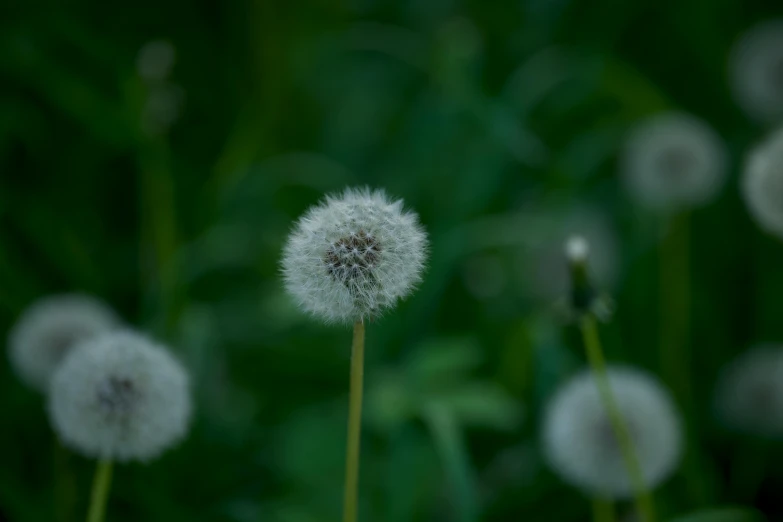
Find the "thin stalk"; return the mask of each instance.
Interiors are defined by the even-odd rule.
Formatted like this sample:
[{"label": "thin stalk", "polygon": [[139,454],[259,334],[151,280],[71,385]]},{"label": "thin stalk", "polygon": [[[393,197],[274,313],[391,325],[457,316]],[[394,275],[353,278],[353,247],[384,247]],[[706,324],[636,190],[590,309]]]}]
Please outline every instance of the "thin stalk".
[{"label": "thin stalk", "polygon": [[599,498],[592,498],[592,510],[594,522],[615,522],[616,518],[613,504],[610,500]]},{"label": "thin stalk", "polygon": [[653,501],[650,492],[646,486],[642,470],[634,449],[632,439],[619,409],[608,379],[604,357],[602,350],[595,320],[590,314],[585,314],[581,320],[580,325],[589,363],[593,371],[600,397],[603,403],[619,444],[620,449],[634,492],[636,508],[642,522],[653,522],[655,518]]},{"label": "thin stalk", "polygon": [[431,432],[448,478],[451,483],[455,512],[461,522],[475,522],[478,518],[478,505],[475,482],[468,459],[468,453],[462,436],[459,427],[450,413],[434,404],[425,409],[425,420]]},{"label": "thin stalk", "polygon": [[93,485],[90,505],[88,513],[87,522],[103,522],[106,505],[112,478],[112,461],[108,459],[100,459],[97,464]]},{"label": "thin stalk", "polygon": [[660,318],[659,352],[661,371],[664,379],[672,388],[673,393],[685,414],[688,447],[682,465],[683,475],[694,506],[709,505],[709,496],[707,483],[703,480],[700,471],[702,467],[702,455],[699,448],[699,424],[691,421],[699,415],[695,410],[691,385],[691,369],[692,351],[691,334],[689,326],[691,320],[690,241],[690,230],[689,213],[683,212],[673,218],[666,236],[661,242],[659,262]]},{"label": "thin stalk", "polygon": [[364,324],[361,320],[354,323],[350,379],[348,428],[346,458],[346,468],[344,498],[344,507],[343,522],[356,522],[358,509],[358,485],[360,454],[361,417],[363,390],[364,352],[365,329]]}]

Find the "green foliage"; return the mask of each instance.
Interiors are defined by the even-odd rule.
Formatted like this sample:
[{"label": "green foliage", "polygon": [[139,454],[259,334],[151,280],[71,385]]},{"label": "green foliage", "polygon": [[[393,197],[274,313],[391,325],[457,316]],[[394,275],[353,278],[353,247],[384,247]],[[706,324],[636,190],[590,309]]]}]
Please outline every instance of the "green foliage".
[{"label": "green foliage", "polygon": [[[601,331],[609,360],[641,366],[667,380],[659,345],[660,312],[667,295],[659,285],[661,219],[632,206],[618,178],[616,158],[628,127],[658,110],[679,109],[701,116],[725,139],[732,158],[731,180],[715,202],[688,215],[691,298],[688,340],[680,356],[691,395],[684,409],[689,431],[688,455],[681,471],[655,492],[662,518],[722,504],[755,505],[773,520],[783,513],[777,494],[783,486],[781,447],[732,436],[714,422],[712,392],[719,370],[737,354],[759,341],[783,341],[780,298],[783,293],[783,246],[752,223],[739,196],[738,178],[744,153],[767,132],[741,115],[727,88],[726,59],[736,37],[756,21],[783,15],[779,4],[738,0],[643,2],[570,0],[278,2],[259,0],[220,2],[148,1],[114,4],[84,0],[73,3],[11,2],[0,9],[0,324],[6,332],[30,301],[52,292],[81,291],[101,296],[128,321],[168,342],[192,371],[197,413],[189,440],[154,464],[117,466],[108,507],[108,521],[310,522],[340,520],[350,331],[312,322],[284,295],[279,277],[280,248],[293,221],[326,193],[352,185],[382,186],[420,214],[433,246],[425,280],[411,298],[368,327],[365,422],[361,471],[362,519],[376,522],[457,521],[466,483],[482,521],[580,522],[589,519],[589,501],[550,473],[539,452],[539,420],[544,404],[564,378],[585,365],[580,342],[552,304],[531,293],[527,261],[552,234],[541,215],[584,206],[600,209],[618,229],[620,275],[613,289],[617,315]],[[71,454],[59,461],[43,398],[26,389],[0,357],[0,396],[5,428],[0,431],[0,520],[73,522],[84,518],[94,463]],[[183,106],[168,130],[149,130],[150,102],[156,91],[136,74],[137,50],[153,37],[171,40],[178,57],[167,85],[183,89]],[[449,453],[432,429],[432,411],[445,421]],[[742,511],[710,511],[714,518]],[[746,481],[731,479],[738,467]]]}]

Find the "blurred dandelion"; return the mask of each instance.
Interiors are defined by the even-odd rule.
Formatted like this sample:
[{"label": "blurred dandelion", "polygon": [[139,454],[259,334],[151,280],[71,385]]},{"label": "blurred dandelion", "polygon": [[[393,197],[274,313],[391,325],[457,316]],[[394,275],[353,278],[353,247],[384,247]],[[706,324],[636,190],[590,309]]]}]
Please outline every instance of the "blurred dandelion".
[{"label": "blurred dandelion", "polygon": [[10,332],[8,345],[10,362],[15,371],[26,384],[40,391],[46,391],[53,373],[61,361],[74,345],[100,334],[108,332],[118,327],[120,322],[112,310],[99,300],[85,295],[75,294],[66,294],[43,298],[29,307],[22,315]]},{"label": "blurred dandelion", "polygon": [[[585,371],[572,378],[556,394],[547,406],[543,426],[543,444],[546,457],[553,469],[566,481],[574,486],[600,498],[615,499],[630,497],[633,493],[633,486],[628,474],[618,439],[600,395],[593,372]],[[633,442],[645,482],[652,488],[664,481],[676,468],[680,461],[682,446],[682,433],[679,416],[669,394],[653,377],[633,368],[621,366],[609,366],[607,376],[621,414]]]},{"label": "blurred dandelion", "polygon": [[684,209],[705,204],[718,194],[725,182],[727,171],[727,155],[721,138],[705,123],[691,115],[678,112],[670,112],[657,115],[639,124],[630,134],[621,158],[621,171],[630,196],[640,204],[652,209],[666,211]]},{"label": "blurred dandelion", "polygon": [[408,295],[420,280],[427,254],[427,238],[416,214],[403,210],[403,200],[391,201],[383,190],[349,189],[338,196],[329,196],[320,204],[312,208],[297,222],[284,248],[281,268],[286,289],[306,312],[328,323],[354,323],[351,368],[344,510],[344,522],[356,522],[358,508],[358,484],[364,356],[364,318],[373,319]]},{"label": "blurred dandelion", "polygon": [[783,19],[765,21],[753,27],[740,37],[732,51],[729,64],[730,83],[737,103],[753,120],[761,123],[772,124],[780,122],[783,118]]},{"label": "blurred dandelion", "polygon": [[177,360],[163,347],[136,333],[122,331],[98,336],[79,345],[64,361],[53,377],[51,381],[49,411],[53,426],[65,444],[89,457],[122,461],[134,460],[147,461],[155,458],[187,433],[191,407],[187,372]]},{"label": "blurred dandelion", "polygon": [[742,185],[744,197],[749,211],[763,229],[783,239],[783,128],[774,133],[751,153],[745,167]]},{"label": "blurred dandelion", "polygon": [[764,437],[775,438],[783,437],[783,346],[766,344],[756,347],[742,354],[724,368],[716,387],[715,398],[715,409],[717,417],[725,426],[734,430]]},{"label": "blurred dandelion", "polygon": [[148,42],[142,46],[138,53],[136,64],[137,72],[142,79],[148,82],[160,82],[168,79],[176,60],[176,50],[172,44],[166,40],[154,40]]},{"label": "blurred dandelion", "polygon": [[88,518],[89,522],[102,521],[110,482],[113,461],[150,461],[186,436],[191,413],[191,405],[188,374],[178,361],[163,348],[140,334],[128,331],[122,331],[98,336],[82,343],[69,354],[52,378],[49,400],[49,413],[52,424],[64,444],[89,457],[98,459],[98,463]]},{"label": "blurred dandelion", "polygon": [[157,136],[165,134],[179,118],[184,103],[185,95],[184,90],[179,86],[168,83],[162,83],[151,86],[142,109],[141,120],[142,129],[151,136]]}]

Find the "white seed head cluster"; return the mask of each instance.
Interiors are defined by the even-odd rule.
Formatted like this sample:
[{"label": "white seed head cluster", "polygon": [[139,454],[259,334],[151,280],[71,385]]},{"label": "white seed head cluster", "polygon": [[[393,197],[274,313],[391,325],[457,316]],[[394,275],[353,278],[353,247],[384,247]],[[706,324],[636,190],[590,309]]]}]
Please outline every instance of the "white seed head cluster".
[{"label": "white seed head cluster", "polygon": [[351,323],[365,317],[373,317],[394,306],[399,299],[408,295],[420,280],[427,254],[427,238],[415,213],[404,210],[402,200],[391,201],[382,190],[348,189],[338,196],[329,196],[320,204],[308,210],[295,226],[284,248],[282,270],[286,288],[304,310],[325,321]]},{"label": "white seed head cluster", "polygon": [[630,134],[621,159],[621,171],[629,193],[638,203],[651,209],[665,211],[698,206],[706,203],[715,197],[724,185],[727,175],[727,155],[721,138],[705,123],[690,115],[677,112],[668,112],[653,117],[639,124]]},{"label": "white seed head cluster", "polygon": [[165,40],[154,40],[146,43],[139,51],[137,58],[137,71],[140,77],[149,82],[160,82],[166,80],[169,76],[176,60],[176,50],[170,42]]},{"label": "white seed head cluster", "polygon": [[736,44],[731,54],[729,66],[730,82],[736,102],[752,119],[760,123],[776,124],[783,121],[783,19],[763,21],[744,34]]},{"label": "white seed head cluster", "polygon": [[[543,443],[545,455],[552,468],[565,481],[589,494],[610,498],[626,498],[632,494],[632,487],[617,439],[598,392],[593,373],[586,371],[571,379],[555,395],[547,407],[543,427]],[[608,378],[632,441],[647,485],[653,488],[667,478],[676,468],[680,460],[682,445],[681,421],[669,393],[651,376],[630,367],[616,366],[608,369]]]},{"label": "white seed head cluster", "polygon": [[740,355],[724,369],[719,379],[715,394],[715,411],[722,424],[731,429],[738,431],[770,438],[783,438],[783,346],[773,345],[760,345]]},{"label": "white seed head cluster", "polygon": [[783,128],[781,128],[751,153],[746,163],[743,175],[742,186],[744,198],[749,211],[763,229],[783,239]]},{"label": "white seed head cluster", "polygon": [[182,366],[165,348],[134,332],[124,331],[103,335],[81,344],[68,355],[52,378],[49,400],[49,413],[52,424],[64,444],[88,457],[127,461],[131,460],[148,461],[155,458],[186,435],[191,412],[191,404],[188,374]]},{"label": "white seed head cluster", "polygon": [[44,298],[30,306],[22,315],[10,332],[8,344],[9,358],[13,368],[23,381],[39,391],[46,391],[52,374],[63,358],[73,346],[92,337],[118,328],[119,320],[107,306],[96,299],[75,293]]}]

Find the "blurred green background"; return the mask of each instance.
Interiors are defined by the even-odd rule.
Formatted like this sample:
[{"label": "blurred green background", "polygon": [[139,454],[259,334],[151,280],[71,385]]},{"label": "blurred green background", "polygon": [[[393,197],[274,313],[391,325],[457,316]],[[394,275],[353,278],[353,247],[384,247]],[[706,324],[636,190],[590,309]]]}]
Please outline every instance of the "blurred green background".
[{"label": "blurred green background", "polygon": [[[102,297],[131,322],[167,341],[192,370],[198,411],[189,440],[153,464],[117,467],[107,520],[317,522],[340,520],[350,330],[320,325],[298,311],[283,292],[278,270],[281,246],[294,219],[325,194],[352,185],[383,187],[418,212],[430,235],[433,250],[424,283],[412,297],[368,328],[365,418],[361,478],[363,520],[377,522],[464,521],[455,466],[467,460],[481,521],[588,521],[589,501],[546,469],[537,440],[541,406],[561,380],[585,364],[580,341],[547,292],[536,292],[535,255],[570,216],[587,208],[610,225],[616,246],[615,318],[601,329],[608,358],[647,368],[671,384],[659,347],[664,340],[661,259],[673,233],[690,288],[683,299],[688,328],[675,356],[690,436],[685,466],[655,494],[665,516],[713,505],[756,504],[773,520],[783,520],[783,448],[732,437],[713,420],[711,399],[717,371],[736,354],[759,341],[782,341],[783,243],[763,234],[750,219],[737,188],[744,152],[766,132],[750,122],[734,104],[727,85],[727,57],[736,38],[757,21],[783,15],[780,3],[742,0],[640,1],[599,0],[389,1],[72,2],[69,6],[11,0],[0,7],[0,322],[6,331],[26,305],[47,294],[76,290]],[[667,108],[688,111],[710,123],[727,142],[733,168],[719,199],[671,222],[635,207],[618,179],[616,155],[631,124]],[[0,362],[0,521],[83,520],[94,463],[57,451],[42,398],[19,383],[4,357]],[[176,57],[169,74],[140,75],[139,52],[150,41],[170,42],[151,50],[152,71],[173,47]],[[736,462],[748,464],[750,480],[737,479]]]}]

